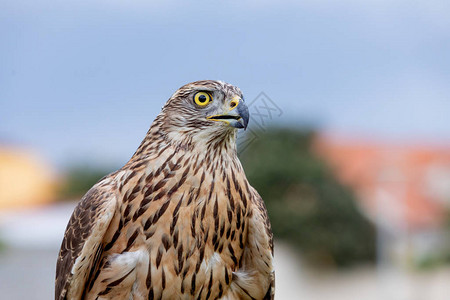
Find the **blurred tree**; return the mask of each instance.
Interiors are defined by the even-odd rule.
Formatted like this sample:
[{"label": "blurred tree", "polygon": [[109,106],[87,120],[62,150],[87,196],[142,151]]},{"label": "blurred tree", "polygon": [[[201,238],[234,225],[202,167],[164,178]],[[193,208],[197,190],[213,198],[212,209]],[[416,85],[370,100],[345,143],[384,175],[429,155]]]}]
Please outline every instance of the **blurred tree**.
[{"label": "blurred tree", "polygon": [[355,198],[349,190],[337,182],[327,165],[310,151],[314,133],[285,129],[273,129],[265,132],[258,132],[258,138],[249,145],[240,156],[250,183],[256,188],[266,202],[272,224],[275,237],[279,239],[285,239],[298,247],[309,263],[324,265],[347,266],[358,262],[375,261],[375,231],[373,226],[361,213],[356,206]]},{"label": "blurred tree", "polygon": [[63,200],[70,200],[76,198],[80,198],[95,184],[103,177],[116,169],[110,168],[95,167],[91,165],[85,164],[74,164],[73,166],[69,167],[65,173],[64,180],[60,187],[59,192],[59,198]]},{"label": "blurred tree", "polygon": [[444,239],[443,244],[444,244],[443,249],[444,255],[444,260],[446,263],[450,263],[450,209],[447,208],[445,222],[443,226],[443,235]]}]

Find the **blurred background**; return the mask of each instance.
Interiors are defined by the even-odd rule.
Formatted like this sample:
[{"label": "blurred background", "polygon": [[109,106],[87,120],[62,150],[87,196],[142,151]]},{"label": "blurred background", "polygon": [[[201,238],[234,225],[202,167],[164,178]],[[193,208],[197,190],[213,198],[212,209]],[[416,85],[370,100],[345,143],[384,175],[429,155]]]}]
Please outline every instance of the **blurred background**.
[{"label": "blurred background", "polygon": [[187,82],[203,79],[220,79],[239,86],[244,92],[251,114],[250,128],[238,140],[239,153],[250,182],[266,200],[276,240],[277,299],[361,299],[428,300],[450,299],[450,2],[443,0],[415,1],[398,0],[214,1],[93,1],[2,0],[0,6],[0,298],[5,299],[52,299],[56,258],[65,227],[76,202],[101,177],[125,164],[134,152],[160,108],[176,89]]}]

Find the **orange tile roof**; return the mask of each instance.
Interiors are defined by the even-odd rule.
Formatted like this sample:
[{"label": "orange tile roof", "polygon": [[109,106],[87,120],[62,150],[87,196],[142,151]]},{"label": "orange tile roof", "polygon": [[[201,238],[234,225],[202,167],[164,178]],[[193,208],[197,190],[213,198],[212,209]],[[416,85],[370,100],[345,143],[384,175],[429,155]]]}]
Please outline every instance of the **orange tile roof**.
[{"label": "orange tile roof", "polygon": [[444,147],[401,145],[395,145],[388,143],[339,138],[327,135],[319,135],[314,144],[314,151],[328,163],[341,182],[351,187],[355,192],[365,212],[373,219],[385,220],[392,226],[401,226],[407,229],[418,229],[437,226],[442,222],[446,209],[450,203],[450,148]]}]

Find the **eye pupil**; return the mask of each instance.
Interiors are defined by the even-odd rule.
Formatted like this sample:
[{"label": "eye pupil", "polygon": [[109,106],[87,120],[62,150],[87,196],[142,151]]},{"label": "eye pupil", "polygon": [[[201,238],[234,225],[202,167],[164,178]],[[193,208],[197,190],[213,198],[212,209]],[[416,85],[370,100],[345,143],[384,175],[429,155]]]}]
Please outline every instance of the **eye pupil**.
[{"label": "eye pupil", "polygon": [[206,96],[204,95],[200,95],[198,98],[198,100],[202,103],[206,102],[207,100]]}]

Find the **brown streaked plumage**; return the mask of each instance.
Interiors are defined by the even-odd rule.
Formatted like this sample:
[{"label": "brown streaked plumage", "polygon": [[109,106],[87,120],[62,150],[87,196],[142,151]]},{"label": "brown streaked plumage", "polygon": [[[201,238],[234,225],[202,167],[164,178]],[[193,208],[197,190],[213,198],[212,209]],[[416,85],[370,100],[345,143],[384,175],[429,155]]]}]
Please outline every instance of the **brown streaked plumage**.
[{"label": "brown streaked plumage", "polygon": [[273,245],[271,228],[263,200],[249,184],[236,154],[236,128],[246,128],[249,114],[240,89],[220,81],[199,81],[182,86],[168,101],[151,126],[145,138],[131,159],[124,167],[100,180],[82,199],[76,208],[68,224],[57,262],[55,299],[274,299]]}]

